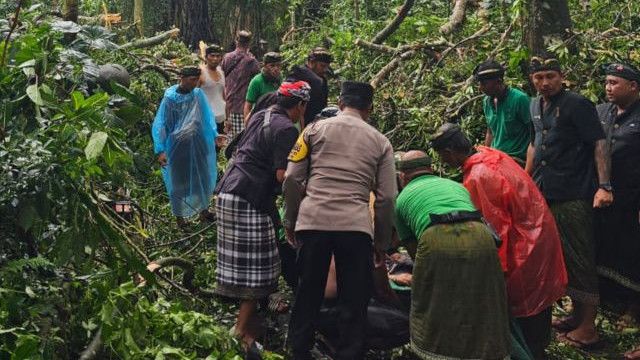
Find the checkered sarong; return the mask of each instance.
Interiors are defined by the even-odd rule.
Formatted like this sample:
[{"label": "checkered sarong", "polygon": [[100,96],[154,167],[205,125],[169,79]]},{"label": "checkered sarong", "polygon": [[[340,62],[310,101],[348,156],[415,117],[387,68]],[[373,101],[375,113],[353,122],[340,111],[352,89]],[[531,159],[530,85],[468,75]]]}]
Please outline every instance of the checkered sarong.
[{"label": "checkered sarong", "polygon": [[229,122],[230,120],[231,126],[231,134],[229,134],[231,139],[232,139],[244,129],[244,115],[240,113],[230,113]]},{"label": "checkered sarong", "polygon": [[280,271],[280,263],[277,245],[275,229],[271,218],[267,215],[259,212],[248,202],[234,194],[219,193],[216,202],[217,226],[217,244],[216,293],[223,296],[242,299],[262,299],[277,290],[277,282]]}]

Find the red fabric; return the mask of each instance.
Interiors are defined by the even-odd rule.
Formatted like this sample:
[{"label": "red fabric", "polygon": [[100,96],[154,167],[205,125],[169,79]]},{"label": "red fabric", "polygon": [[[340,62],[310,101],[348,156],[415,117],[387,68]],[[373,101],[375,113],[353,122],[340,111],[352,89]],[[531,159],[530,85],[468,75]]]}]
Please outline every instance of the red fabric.
[{"label": "red fabric", "polygon": [[508,154],[479,145],[478,152],[467,159],[463,166],[464,185],[470,193],[473,202],[487,220],[496,230],[503,242],[499,250],[499,257],[505,274],[508,299],[511,314],[516,317],[532,316],[542,311],[564,295],[567,282],[567,278],[559,234],[552,214],[544,198],[531,178]]}]

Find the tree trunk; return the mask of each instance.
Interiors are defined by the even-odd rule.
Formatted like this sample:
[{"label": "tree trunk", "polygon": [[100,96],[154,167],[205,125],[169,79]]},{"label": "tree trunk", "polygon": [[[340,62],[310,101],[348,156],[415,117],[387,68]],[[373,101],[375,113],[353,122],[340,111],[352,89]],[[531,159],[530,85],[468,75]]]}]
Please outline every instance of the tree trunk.
[{"label": "tree trunk", "polygon": [[180,28],[183,41],[192,49],[197,49],[199,41],[203,41],[207,43],[212,40],[211,23],[209,17],[208,4],[208,0],[184,0],[176,2],[175,24]]},{"label": "tree trunk", "polygon": [[136,24],[136,27],[138,31],[139,36],[143,37],[145,35],[144,26],[144,10],[143,12],[144,5],[144,1],[142,0],[134,0],[133,20]]},{"label": "tree trunk", "polygon": [[64,20],[69,21],[78,22],[79,8],[79,0],[65,0],[63,6],[63,16]]},{"label": "tree trunk", "polygon": [[525,30],[525,39],[532,55],[541,56],[547,55],[547,47],[551,40],[558,39],[562,40],[569,37],[572,26],[568,3],[568,0],[530,0],[528,5],[529,15],[527,18],[527,26]]}]

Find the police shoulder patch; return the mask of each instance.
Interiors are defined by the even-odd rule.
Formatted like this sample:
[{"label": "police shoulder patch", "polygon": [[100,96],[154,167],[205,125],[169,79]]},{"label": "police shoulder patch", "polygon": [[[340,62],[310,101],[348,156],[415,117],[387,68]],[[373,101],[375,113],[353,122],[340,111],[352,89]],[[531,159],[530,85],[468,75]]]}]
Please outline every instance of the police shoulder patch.
[{"label": "police shoulder patch", "polygon": [[304,130],[299,136],[290,153],[287,160],[294,162],[298,162],[305,159],[308,155],[309,149],[307,144],[304,139]]}]

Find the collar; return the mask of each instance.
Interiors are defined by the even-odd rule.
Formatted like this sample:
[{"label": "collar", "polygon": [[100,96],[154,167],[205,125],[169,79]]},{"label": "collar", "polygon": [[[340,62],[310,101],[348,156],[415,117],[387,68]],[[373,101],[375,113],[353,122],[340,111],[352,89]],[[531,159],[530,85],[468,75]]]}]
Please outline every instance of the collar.
[{"label": "collar", "polygon": [[359,112],[350,108],[348,108],[343,111],[340,112],[341,115],[356,117],[359,119],[364,121]]}]

